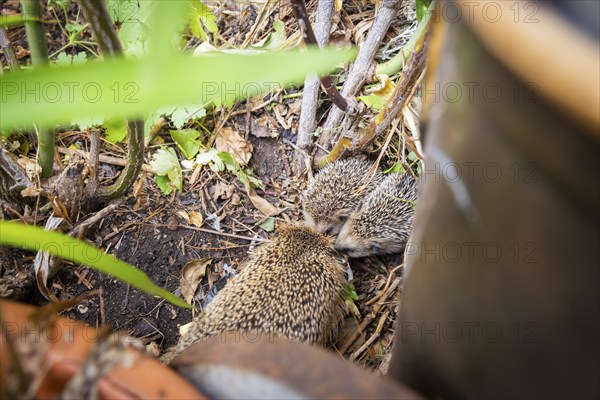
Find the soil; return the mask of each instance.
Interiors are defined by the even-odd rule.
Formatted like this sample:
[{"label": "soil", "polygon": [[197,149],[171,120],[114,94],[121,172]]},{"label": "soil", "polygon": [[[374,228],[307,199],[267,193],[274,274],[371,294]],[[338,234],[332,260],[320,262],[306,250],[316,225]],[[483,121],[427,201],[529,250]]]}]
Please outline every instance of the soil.
[{"label": "soil", "polygon": [[[185,172],[183,192],[166,196],[158,188],[151,175],[142,174],[132,191],[122,198],[114,211],[87,231],[86,240],[95,246],[143,270],[155,284],[180,296],[180,272],[189,261],[211,258],[210,264],[193,301],[194,311],[186,310],[144,293],[122,282],[87,267],[64,262],[56,275],[48,281],[48,288],[60,299],[72,299],[94,290],[101,291],[61,314],[97,327],[109,325],[113,330],[123,330],[147,343],[156,342],[162,350],[176,343],[179,337],[179,327],[187,323],[201,310],[202,303],[212,289],[225,283],[228,272],[235,272],[251,248],[260,243],[256,240],[274,235],[259,226],[266,218],[252,203],[243,185],[231,174],[213,172],[205,167],[193,184],[189,184],[191,172]],[[228,119],[227,126],[243,134],[253,147],[249,165],[264,184],[264,190],[256,189],[257,194],[280,210],[274,217],[276,231],[278,225],[301,222],[300,196],[308,177],[304,174],[297,177],[292,167],[297,122],[300,98],[291,89],[273,101],[278,115],[288,122],[287,129],[272,118],[273,113],[267,108]],[[400,293],[398,282],[402,276],[401,259],[398,255],[393,257],[351,260],[350,264],[354,273],[354,285],[359,298],[355,302],[357,314],[349,315],[332,348],[338,353],[382,374],[387,372]],[[33,270],[34,253],[0,246],[0,296],[36,305],[45,304],[49,301],[39,293]],[[256,18],[256,10],[249,6],[242,14],[244,25],[226,15],[219,20],[222,35],[232,43],[241,44]],[[15,214],[5,207],[0,207],[0,216],[8,220],[24,216],[28,222],[43,225],[48,215],[38,210],[45,204],[43,199],[40,204],[21,205]],[[89,136],[83,132],[69,131],[57,135],[57,146],[67,147],[77,144],[81,149],[89,148]],[[8,28],[8,37],[19,52],[18,58],[25,63],[29,57],[24,27]],[[272,120],[271,127],[277,126],[277,138],[251,136],[249,127],[265,115]],[[58,24],[49,24],[45,30],[50,54],[65,45],[65,38]],[[186,221],[183,213],[198,212],[205,218],[200,230]],[[102,163],[99,173],[100,177],[113,177],[121,168]],[[3,5],[3,13],[18,13],[19,1],[7,0]],[[105,144],[104,152],[114,156],[124,157],[122,148]],[[82,222],[95,214],[95,210],[87,214],[81,213],[74,221]],[[329,109],[331,103],[325,100],[319,110],[320,117]],[[72,20],[76,19],[76,5],[72,4],[67,11]],[[159,134],[165,142],[170,140],[167,125]],[[146,153],[146,164],[158,146],[152,144]],[[357,12],[349,14],[357,23],[364,18]],[[66,51],[73,53],[86,50],[74,46]],[[55,15],[45,14],[46,20],[54,20]],[[93,40],[87,32],[81,39]],[[348,337],[359,336],[348,344]],[[290,12],[279,17],[292,18]],[[0,53],[0,61],[5,62],[4,55]]]},{"label": "soil", "polygon": [[[87,232],[87,240],[92,244],[139,268],[147,274],[154,283],[179,295],[181,270],[189,262],[196,259],[213,258],[197,293],[194,311],[179,308],[165,301],[142,292],[116,279],[86,267],[65,263],[49,285],[53,293],[61,299],[75,298],[93,290],[101,289],[99,294],[82,301],[74,308],[64,311],[63,315],[96,327],[108,325],[113,329],[123,330],[147,343],[155,341],[163,350],[176,343],[179,337],[179,327],[191,321],[193,315],[201,311],[201,303],[216,283],[227,275],[228,270],[235,271],[246,256],[249,247],[259,244],[251,239],[259,237],[267,238],[273,234],[256,227],[264,218],[249,200],[242,185],[228,177],[205,172],[204,180],[191,187],[184,188],[182,194],[164,196],[149,176],[143,176],[144,188],[135,196],[131,194],[123,200],[117,209]],[[265,184],[265,190],[256,190],[261,197],[283,210],[276,218],[276,226],[287,223],[296,223],[301,220],[299,196],[305,184],[304,179],[291,176],[289,162],[293,149],[279,139],[251,138],[254,148],[250,165]],[[39,305],[48,302],[40,295],[35,282],[33,268],[34,253],[3,247],[0,252],[0,296]],[[399,257],[384,259],[351,260],[355,276],[354,283],[359,299],[356,303],[361,317],[349,315],[335,346],[339,349],[373,307],[365,304],[382,290],[391,267],[399,264]],[[362,364],[375,369],[390,353],[398,294],[398,290],[387,300],[385,308],[389,309],[381,336],[359,359]],[[199,211],[204,215],[219,214],[221,232],[248,238],[243,239],[195,230],[177,214],[181,211]],[[377,318],[346,352],[349,357],[374,331]],[[233,189],[228,198],[214,198],[217,185],[232,185]],[[205,219],[203,229],[214,231],[214,221]]]}]

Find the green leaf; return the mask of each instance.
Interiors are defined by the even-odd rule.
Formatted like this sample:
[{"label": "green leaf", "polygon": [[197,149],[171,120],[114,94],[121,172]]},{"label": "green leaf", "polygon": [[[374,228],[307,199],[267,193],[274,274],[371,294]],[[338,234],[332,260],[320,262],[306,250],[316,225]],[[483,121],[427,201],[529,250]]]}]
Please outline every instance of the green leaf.
[{"label": "green leaf", "polygon": [[262,221],[258,226],[264,230],[268,232],[270,232],[274,231],[275,227],[275,221],[273,217],[268,217]]},{"label": "green leaf", "polygon": [[196,163],[202,165],[208,165],[214,172],[219,172],[224,170],[225,166],[218,154],[219,153],[216,149],[212,148],[199,154],[198,155],[195,160]]},{"label": "green leaf", "polygon": [[219,30],[216,21],[216,17],[208,7],[199,0],[190,0],[187,8],[186,21],[191,31],[194,36],[207,42],[208,38],[206,32],[207,31],[214,34]]},{"label": "green leaf", "polygon": [[80,52],[74,55],[70,55],[62,51],[57,56],[56,62],[55,60],[56,65],[65,66],[75,65],[79,64],[83,64],[87,62],[87,58],[86,53]]},{"label": "green leaf", "polygon": [[432,0],[416,0],[415,3],[417,21],[420,22],[426,14],[427,11],[430,4]]},{"label": "green leaf", "polygon": [[125,119],[110,119],[104,122],[105,132],[105,139],[112,143],[117,143],[121,142],[126,138],[127,132],[125,123]]},{"label": "green leaf", "polygon": [[196,140],[199,136],[199,131],[192,129],[185,129],[181,130],[170,130],[170,134],[176,144],[188,160],[195,156],[202,147],[200,141]]},{"label": "green leaf", "polygon": [[262,50],[274,50],[278,49],[282,46],[286,39],[285,28],[285,24],[280,20],[276,20],[273,24],[273,31],[264,39],[260,42],[254,45],[250,46],[251,49]]},{"label": "green leaf", "polygon": [[[155,180],[159,185],[159,182],[172,189],[181,191],[183,179],[182,170],[175,152],[172,148],[167,148],[163,147],[154,154],[153,159],[150,164],[156,172],[156,175],[165,177],[169,180],[165,183],[165,179],[157,179],[155,176]],[[167,194],[165,191],[161,186],[161,190]]]},{"label": "green leaf", "polygon": [[392,173],[396,173],[400,172],[401,173],[405,173],[406,171],[404,167],[401,162],[396,162],[392,167],[384,171],[385,174]]},{"label": "green leaf", "polygon": [[76,23],[66,23],[64,27],[67,32],[74,38],[78,36],[86,27],[87,26],[82,24]]},{"label": "green leaf", "polygon": [[176,128],[180,129],[189,121],[193,119],[202,118],[206,116],[206,109],[202,105],[196,104],[198,105],[187,105],[178,107],[164,108],[160,110],[165,115],[169,116]]},{"label": "green leaf", "polygon": [[154,178],[155,182],[157,185],[165,195],[169,195],[174,189],[173,188],[171,184],[170,186],[170,180],[168,176],[163,176],[155,175]]},{"label": "green leaf", "polygon": [[43,127],[69,122],[77,118],[110,115],[114,117],[137,117],[164,106],[176,104],[221,104],[227,100],[250,97],[269,91],[286,82],[302,82],[306,73],[315,72],[323,74],[331,71],[332,67],[341,61],[348,59],[352,52],[313,49],[305,52],[292,51],[252,56],[220,54],[197,57],[173,55],[158,63],[151,56],[142,60],[117,58],[67,67],[53,66],[6,74],[0,76],[0,107],[2,111],[0,130],[29,125],[34,122]]},{"label": "green leaf", "polygon": [[0,243],[10,246],[35,251],[45,251],[59,258],[86,265],[114,277],[135,287],[147,293],[161,297],[175,305],[186,308],[192,307],[184,301],[168,291],[157,286],[140,270],[77,239],[57,232],[50,231],[34,226],[27,226],[19,223],[0,220]]},{"label": "green leaf", "polygon": [[84,117],[76,119],[73,119],[71,122],[72,125],[76,125],[82,130],[86,130],[93,127],[101,126],[104,122],[104,117],[100,116],[98,117]]},{"label": "green leaf", "polygon": [[146,53],[148,34],[150,28],[147,22],[151,14],[153,1],[149,0],[142,1],[134,0],[111,0],[108,7],[110,16],[114,23],[120,26],[118,32],[118,36],[121,41],[125,54],[133,56],[140,57]]},{"label": "green leaf", "polygon": [[355,289],[354,285],[351,283],[349,283],[344,285],[343,290],[343,298],[346,300],[352,301],[353,302],[358,300],[358,296]]},{"label": "green leaf", "polygon": [[385,105],[387,101],[388,100],[374,93],[371,94],[366,96],[358,96],[357,98],[362,101],[370,108],[377,110],[382,110]]}]

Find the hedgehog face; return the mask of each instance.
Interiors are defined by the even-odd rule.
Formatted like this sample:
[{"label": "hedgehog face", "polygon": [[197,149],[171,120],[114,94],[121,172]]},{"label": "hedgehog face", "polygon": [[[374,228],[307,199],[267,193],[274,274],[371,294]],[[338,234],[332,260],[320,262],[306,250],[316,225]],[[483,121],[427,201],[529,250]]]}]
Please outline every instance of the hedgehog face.
[{"label": "hedgehog face", "polygon": [[374,237],[364,238],[360,237],[353,231],[350,223],[342,227],[338,235],[334,245],[335,249],[347,255],[352,258],[366,257],[380,252],[382,248],[381,242],[383,238]]},{"label": "hedgehog face", "polygon": [[402,251],[405,246],[404,242],[395,237],[382,237],[376,236],[366,237],[360,237],[348,229],[345,225],[337,237],[334,246],[336,250],[345,254],[351,258],[359,258],[366,257],[378,254],[383,254],[398,253]]},{"label": "hedgehog face", "polygon": [[322,218],[318,219],[314,218],[310,213],[305,210],[303,210],[305,221],[307,225],[315,230],[320,233],[331,236],[338,234],[349,217],[351,211],[341,210],[332,210],[332,215],[326,218]]}]

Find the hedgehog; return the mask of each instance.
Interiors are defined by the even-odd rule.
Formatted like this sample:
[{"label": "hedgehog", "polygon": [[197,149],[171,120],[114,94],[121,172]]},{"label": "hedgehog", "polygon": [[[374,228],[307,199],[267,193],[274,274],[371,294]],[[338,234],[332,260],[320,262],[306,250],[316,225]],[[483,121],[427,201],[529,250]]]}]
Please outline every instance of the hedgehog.
[{"label": "hedgehog", "polygon": [[353,258],[364,257],[376,254],[387,254],[401,252],[408,240],[410,234],[418,188],[418,183],[410,173],[395,173],[385,177],[382,183],[368,195],[361,207],[351,215],[340,231],[335,242],[335,248]]},{"label": "hedgehog", "polygon": [[188,330],[174,347],[170,349],[160,359],[167,364],[178,354],[194,343],[212,336],[229,331],[256,332],[260,334],[275,334],[289,340],[324,345],[333,337],[344,314],[343,287],[347,284],[346,271],[333,247],[333,239],[305,226],[288,226],[280,229],[274,241],[258,246],[250,255],[240,273],[227,283],[200,315],[192,321]]},{"label": "hedgehog", "polygon": [[383,175],[378,169],[372,174],[373,164],[367,161],[356,159],[345,159],[326,166],[310,181],[302,197],[303,209],[306,224],[321,233],[332,235],[337,234],[351,213],[356,211],[367,194],[376,188],[383,179]]}]

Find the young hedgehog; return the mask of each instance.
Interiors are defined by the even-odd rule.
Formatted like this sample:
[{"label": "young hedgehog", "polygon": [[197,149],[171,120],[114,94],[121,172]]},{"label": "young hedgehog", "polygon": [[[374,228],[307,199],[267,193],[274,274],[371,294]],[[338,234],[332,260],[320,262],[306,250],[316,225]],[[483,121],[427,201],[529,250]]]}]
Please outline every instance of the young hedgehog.
[{"label": "young hedgehog", "polygon": [[345,159],[328,165],[321,170],[309,183],[302,197],[303,211],[306,223],[317,231],[330,235],[337,234],[351,213],[357,210],[365,196],[377,187],[377,185],[384,179],[382,174],[378,169],[367,182],[366,178],[373,166],[371,162],[355,159]]},{"label": "young hedgehog", "polygon": [[333,240],[307,227],[289,226],[281,229],[274,241],[260,246],[253,251],[242,271],[220,291],[206,308],[192,323],[189,329],[176,345],[164,354],[160,361],[168,363],[177,355],[197,341],[228,331],[256,331],[263,334],[277,334],[287,339],[322,345],[331,338],[343,316],[343,286],[347,282],[346,272],[333,248]]},{"label": "young hedgehog", "polygon": [[387,176],[377,188],[370,193],[360,209],[353,213],[340,231],[335,243],[335,248],[351,257],[364,257],[375,254],[388,254],[402,251],[409,237],[413,219],[415,202],[417,198],[418,182],[408,173],[402,174],[396,173]]}]

